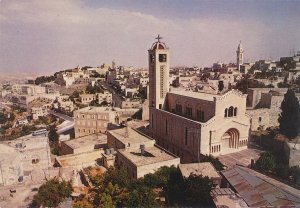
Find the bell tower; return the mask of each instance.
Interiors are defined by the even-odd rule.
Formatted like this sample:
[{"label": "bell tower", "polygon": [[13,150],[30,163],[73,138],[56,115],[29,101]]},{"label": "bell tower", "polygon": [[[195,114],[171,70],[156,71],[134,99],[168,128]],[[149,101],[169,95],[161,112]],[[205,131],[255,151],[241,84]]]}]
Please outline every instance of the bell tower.
[{"label": "bell tower", "polygon": [[243,63],[243,55],[244,51],[242,47],[241,40],[240,42],[237,49],[236,54],[237,52],[237,67],[238,71],[240,71],[240,67]]},{"label": "bell tower", "polygon": [[151,109],[151,107],[162,110],[166,95],[169,90],[169,65],[170,61],[169,50],[165,44],[165,43],[161,42],[162,37],[158,36],[156,37],[157,41],[153,43],[151,47],[148,51],[149,71],[149,106]]}]

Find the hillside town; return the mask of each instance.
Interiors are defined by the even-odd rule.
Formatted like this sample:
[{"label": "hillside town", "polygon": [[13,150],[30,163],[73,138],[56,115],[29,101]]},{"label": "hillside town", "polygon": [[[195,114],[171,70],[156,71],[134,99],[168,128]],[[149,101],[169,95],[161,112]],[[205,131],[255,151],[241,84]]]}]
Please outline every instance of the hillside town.
[{"label": "hillside town", "polygon": [[[44,206],[74,207],[92,207],[107,203],[109,207],[137,205],[137,198],[130,192],[139,190],[141,197],[146,197],[150,206],[193,205],[200,202],[207,206],[226,207],[299,206],[300,202],[300,134],[300,113],[299,109],[300,91],[300,52],[275,60],[258,60],[252,63],[246,63],[243,58],[247,51],[240,42],[237,46],[236,55],[236,63],[215,63],[207,67],[170,67],[170,50],[160,35],[149,48],[148,53],[144,52],[149,61],[149,68],[137,68],[118,65],[116,61],[98,66],[79,66],[57,72],[52,75],[38,77],[34,80],[5,81],[1,83],[0,142],[0,207],[32,206],[33,201]],[[207,178],[209,188],[196,193],[186,192],[187,196],[208,191],[206,198],[187,201],[183,198],[171,198],[179,192],[167,182],[174,180],[171,176],[178,172],[178,178],[175,182],[198,184],[197,177],[203,180]],[[70,194],[55,204],[45,204],[36,196],[44,185],[51,182],[56,183],[63,181],[69,184]],[[127,184],[115,183],[123,178],[132,183],[155,183],[146,185],[145,191],[139,187],[132,188]],[[100,193],[94,190],[100,187]],[[105,185],[112,190],[106,190]]]}]

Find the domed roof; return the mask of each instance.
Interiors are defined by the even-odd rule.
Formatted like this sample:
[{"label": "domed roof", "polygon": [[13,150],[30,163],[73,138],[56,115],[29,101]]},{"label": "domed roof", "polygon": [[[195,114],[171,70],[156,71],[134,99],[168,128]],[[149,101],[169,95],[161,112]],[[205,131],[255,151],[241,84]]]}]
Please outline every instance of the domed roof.
[{"label": "domed roof", "polygon": [[153,43],[152,47],[151,48],[152,50],[161,49],[166,49],[167,48],[165,44],[166,43],[160,42],[156,41],[158,42]]},{"label": "domed roof", "polygon": [[167,49],[167,47],[165,43],[160,41],[160,39],[161,39],[163,38],[158,35],[156,39],[158,40],[152,44],[151,49],[152,50],[163,49],[161,50]]}]

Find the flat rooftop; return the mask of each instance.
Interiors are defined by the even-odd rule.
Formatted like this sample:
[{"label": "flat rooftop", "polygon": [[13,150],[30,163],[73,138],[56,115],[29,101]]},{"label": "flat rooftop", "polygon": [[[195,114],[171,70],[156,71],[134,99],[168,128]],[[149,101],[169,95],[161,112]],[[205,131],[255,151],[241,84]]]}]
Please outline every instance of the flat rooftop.
[{"label": "flat rooftop", "polygon": [[118,150],[121,155],[122,155],[133,163],[138,167],[138,166],[142,166],[161,162],[166,161],[178,159],[178,165],[181,159],[164,150],[155,146],[151,146],[153,147],[147,147],[145,148],[145,152],[142,156],[140,149],[128,149]]},{"label": "flat rooftop", "polygon": [[37,149],[42,148],[46,148],[48,145],[48,139],[47,137],[43,135],[33,136],[31,134],[21,137],[20,137],[14,140],[6,141],[2,142],[2,143],[14,148],[15,148],[19,145],[20,147],[21,145],[23,150]]},{"label": "flat rooftop", "polygon": [[135,130],[130,127],[126,127],[124,128],[113,130],[111,130],[108,132],[118,140],[124,144],[129,144],[127,143],[134,144],[144,144],[150,142],[151,142],[155,141],[139,133]]},{"label": "flat rooftop", "polygon": [[75,111],[76,112],[86,113],[88,112],[92,113],[109,112],[125,112],[129,111],[127,112],[135,111],[138,109],[134,108],[123,109],[115,107],[114,108],[110,107],[94,107],[88,106],[90,107],[86,107]]},{"label": "flat rooftop", "polygon": [[99,150],[94,150],[89,152],[74,154],[59,156],[55,158],[58,163],[59,163],[61,167],[71,167],[69,166],[81,168],[84,167],[93,166],[97,164],[97,162],[101,157],[101,153],[103,153],[105,151],[97,149]]},{"label": "flat rooftop", "polygon": [[67,145],[73,149],[81,148],[81,147],[90,145],[101,144],[107,144],[107,135],[99,133],[100,134],[92,134],[85,136],[70,140],[63,142]]},{"label": "flat rooftop", "polygon": [[200,175],[204,176],[208,176],[210,178],[221,178],[220,174],[217,172],[213,165],[209,162],[206,162],[202,163],[195,163],[183,164],[179,164],[179,168],[184,178],[185,177],[189,177],[191,173],[192,173],[198,176]]},{"label": "flat rooftop", "polygon": [[106,112],[110,112],[117,111],[117,108],[105,107],[94,107],[88,106],[90,107],[86,107],[75,111],[76,112],[88,113],[87,112],[93,113]]}]

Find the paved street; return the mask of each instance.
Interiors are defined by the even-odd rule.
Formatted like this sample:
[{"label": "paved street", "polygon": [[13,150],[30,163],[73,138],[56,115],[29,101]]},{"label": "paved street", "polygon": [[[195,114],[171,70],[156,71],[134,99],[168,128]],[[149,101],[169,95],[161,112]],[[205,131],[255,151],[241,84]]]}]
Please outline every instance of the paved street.
[{"label": "paved street", "polygon": [[58,128],[57,131],[58,134],[61,134],[73,128],[74,128],[74,120],[73,122],[69,121],[64,121],[67,122],[64,126]]},{"label": "paved street", "polygon": [[102,85],[108,89],[113,95],[112,94],[112,98],[114,105],[114,107],[121,107],[122,99],[120,95],[118,94],[117,93],[112,87],[105,83],[101,83],[101,85]]},{"label": "paved street", "polygon": [[74,128],[74,119],[71,117],[61,113],[55,112],[52,110],[50,110],[49,113],[64,120],[65,120],[66,124],[57,129],[57,133],[60,134],[61,134],[73,128]]},{"label": "paved street", "polygon": [[61,113],[55,112],[52,110],[50,110],[49,113],[64,120],[65,120],[69,121],[74,122],[74,119],[71,117]]}]

